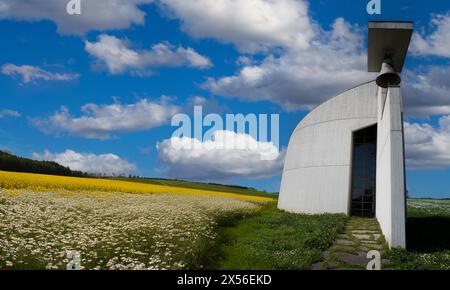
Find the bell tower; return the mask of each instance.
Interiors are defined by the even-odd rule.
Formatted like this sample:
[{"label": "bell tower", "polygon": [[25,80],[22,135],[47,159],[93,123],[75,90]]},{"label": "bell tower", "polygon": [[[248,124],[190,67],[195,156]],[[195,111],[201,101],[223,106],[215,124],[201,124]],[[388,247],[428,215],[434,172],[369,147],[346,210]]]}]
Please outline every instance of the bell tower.
[{"label": "bell tower", "polygon": [[380,73],[375,81],[378,87],[377,99],[378,109],[376,167],[376,216],[385,235],[390,247],[406,247],[406,235],[405,231],[406,219],[406,190],[403,115],[403,103],[400,86],[401,82],[401,74],[413,31],[413,24],[409,22],[369,22],[368,67],[368,71]]}]

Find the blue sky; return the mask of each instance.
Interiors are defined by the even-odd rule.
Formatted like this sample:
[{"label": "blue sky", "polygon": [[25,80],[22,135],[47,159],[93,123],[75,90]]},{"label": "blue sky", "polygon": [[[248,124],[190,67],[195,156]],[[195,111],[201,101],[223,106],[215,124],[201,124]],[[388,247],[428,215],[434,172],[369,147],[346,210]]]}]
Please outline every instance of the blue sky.
[{"label": "blue sky", "polygon": [[[196,159],[176,160],[164,154],[164,141],[170,138],[174,130],[169,121],[174,112],[192,113],[194,103],[201,103],[208,112],[221,114],[230,113],[280,114],[280,141],[282,149],[287,146],[291,132],[311,108],[345,89],[376,76],[364,72],[367,20],[410,20],[415,22],[416,32],[404,71],[408,170],[407,183],[411,195],[425,197],[450,197],[450,102],[449,89],[450,29],[450,5],[445,1],[382,1],[382,16],[369,16],[366,11],[367,1],[341,0],[302,1],[290,0],[271,1],[251,0],[254,6],[233,4],[229,0],[213,1],[146,0],[118,1],[118,6],[110,6],[107,1],[82,1],[82,16],[65,14],[65,0],[39,1],[0,0],[0,147],[22,156],[53,160],[87,171],[117,170],[152,177],[171,177],[203,179],[196,171],[212,172],[210,181],[242,184],[277,192],[280,181],[280,157],[271,165],[263,166],[250,156],[232,156],[241,162],[234,162],[228,155]],[[303,71],[307,66],[312,67],[318,77],[313,79]],[[327,61],[334,53],[344,65]],[[102,119],[112,123],[107,126],[95,124]],[[122,59],[111,58],[118,51],[123,54]],[[274,20],[266,25],[261,19]],[[152,113],[142,118],[141,113]],[[430,85],[439,89],[430,91]]]}]

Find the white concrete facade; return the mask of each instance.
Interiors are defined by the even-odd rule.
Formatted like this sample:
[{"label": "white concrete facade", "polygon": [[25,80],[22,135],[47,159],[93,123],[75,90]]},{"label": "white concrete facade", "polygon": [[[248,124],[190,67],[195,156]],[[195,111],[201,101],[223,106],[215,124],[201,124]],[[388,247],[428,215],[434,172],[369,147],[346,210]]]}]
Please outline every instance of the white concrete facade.
[{"label": "white concrete facade", "polygon": [[405,233],[406,213],[405,204],[406,200],[405,193],[405,177],[403,119],[403,108],[400,87],[391,87],[387,89],[379,89],[378,98],[377,165],[376,194],[377,198],[376,209],[376,215],[386,239],[391,247],[405,247],[406,243]]},{"label": "white concrete facade", "polygon": [[376,216],[390,246],[397,247],[405,247],[405,197],[402,112],[402,103],[400,91],[398,87],[391,88],[387,91],[378,87],[375,82],[369,82],[342,93],[319,106],[307,115],[299,124],[293,134],[289,143],[281,184],[278,208],[297,213],[317,214],[326,213],[339,213],[350,214],[353,144],[353,132],[378,124],[377,146],[376,207]]}]

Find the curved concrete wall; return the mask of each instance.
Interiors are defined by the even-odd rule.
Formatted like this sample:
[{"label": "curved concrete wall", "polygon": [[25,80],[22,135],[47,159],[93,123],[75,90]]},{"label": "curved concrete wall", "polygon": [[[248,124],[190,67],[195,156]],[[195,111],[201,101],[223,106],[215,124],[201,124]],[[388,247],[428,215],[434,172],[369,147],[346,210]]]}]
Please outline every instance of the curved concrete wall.
[{"label": "curved concrete wall", "polygon": [[342,213],[349,214],[352,148],[352,132],[373,125],[377,123],[377,98],[378,88],[375,82],[370,82],[347,91],[329,100],[316,108],[302,120],[295,130],[289,143],[281,185],[278,207],[291,212],[317,214],[317,213]]}]

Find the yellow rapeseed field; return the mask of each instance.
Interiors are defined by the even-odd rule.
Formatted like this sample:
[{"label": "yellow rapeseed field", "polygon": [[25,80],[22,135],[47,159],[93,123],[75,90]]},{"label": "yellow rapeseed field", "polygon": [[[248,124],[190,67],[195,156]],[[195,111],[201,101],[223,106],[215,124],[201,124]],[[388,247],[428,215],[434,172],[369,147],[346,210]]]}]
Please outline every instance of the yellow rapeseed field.
[{"label": "yellow rapeseed field", "polygon": [[146,184],[142,183],[105,179],[66,177],[60,176],[10,172],[0,171],[0,189],[4,189],[12,192],[15,190],[32,190],[36,192],[63,191],[97,193],[97,192],[124,193],[151,194],[170,194],[193,195],[218,196],[231,198],[248,201],[262,202],[271,201],[272,199],[268,197],[235,194],[233,193],[203,190],[169,186]]}]

